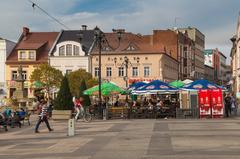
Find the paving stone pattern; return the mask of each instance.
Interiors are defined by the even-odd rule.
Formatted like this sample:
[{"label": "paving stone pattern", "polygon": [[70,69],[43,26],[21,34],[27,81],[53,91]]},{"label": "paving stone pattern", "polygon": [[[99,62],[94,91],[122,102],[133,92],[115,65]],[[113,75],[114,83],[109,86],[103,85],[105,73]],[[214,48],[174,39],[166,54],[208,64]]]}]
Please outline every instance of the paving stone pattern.
[{"label": "paving stone pattern", "polygon": [[76,135],[73,137],[67,137],[67,122],[61,121],[62,122],[50,121],[50,124],[54,127],[54,132],[49,133],[45,125],[41,125],[39,134],[34,133],[34,125],[28,126],[24,126],[20,128],[9,129],[9,132],[5,132],[0,128],[0,159],[87,159],[163,159],[206,159],[210,158],[215,159],[240,159],[240,125],[239,118],[233,119],[196,120],[186,119],[176,120],[172,119],[164,120],[150,120],[146,119],[136,120],[122,120],[94,121],[89,123],[81,122],[76,122]]}]

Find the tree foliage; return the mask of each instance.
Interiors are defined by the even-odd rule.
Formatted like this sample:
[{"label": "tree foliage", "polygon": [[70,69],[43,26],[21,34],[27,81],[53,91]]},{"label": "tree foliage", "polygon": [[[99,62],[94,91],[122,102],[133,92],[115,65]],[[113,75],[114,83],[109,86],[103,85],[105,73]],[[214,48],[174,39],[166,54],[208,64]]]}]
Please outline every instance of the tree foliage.
[{"label": "tree foliage", "polygon": [[89,88],[95,85],[96,85],[97,81],[98,80],[93,79],[91,74],[87,72],[83,69],[79,69],[79,70],[72,72],[68,75],[69,84],[72,95],[78,97],[80,93],[79,87],[80,87],[82,79],[83,80],[85,80],[87,84],[87,88]]},{"label": "tree foliage", "polygon": [[66,76],[65,75],[61,83],[60,89],[54,103],[54,109],[59,110],[72,110],[74,105],[72,99],[72,95],[70,91],[69,84],[68,80]]},{"label": "tree foliage", "polygon": [[51,87],[59,87],[61,82],[63,78],[62,72],[61,71],[54,68],[47,64],[43,64],[41,65],[33,71],[30,77],[30,80],[34,82],[35,81],[41,82],[43,86],[42,87],[47,90],[48,94],[49,92]]},{"label": "tree foliage", "polygon": [[84,93],[83,93],[87,88],[85,81],[86,80],[82,80],[79,91],[79,96],[77,97],[82,97],[83,99],[83,106],[90,106],[91,104],[91,103],[90,99],[88,95],[84,95]]}]

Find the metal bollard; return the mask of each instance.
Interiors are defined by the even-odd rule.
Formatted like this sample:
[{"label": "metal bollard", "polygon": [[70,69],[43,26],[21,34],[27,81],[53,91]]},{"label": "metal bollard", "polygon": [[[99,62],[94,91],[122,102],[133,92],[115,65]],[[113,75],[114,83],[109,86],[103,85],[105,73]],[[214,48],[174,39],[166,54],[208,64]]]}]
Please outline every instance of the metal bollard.
[{"label": "metal bollard", "polygon": [[69,119],[68,124],[68,136],[75,136],[75,120],[73,119]]}]

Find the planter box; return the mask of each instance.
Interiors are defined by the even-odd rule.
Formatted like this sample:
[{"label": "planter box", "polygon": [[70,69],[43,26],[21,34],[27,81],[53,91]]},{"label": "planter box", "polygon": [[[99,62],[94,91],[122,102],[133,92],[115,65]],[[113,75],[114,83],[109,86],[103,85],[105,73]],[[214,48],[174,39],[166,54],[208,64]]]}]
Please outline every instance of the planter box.
[{"label": "planter box", "polygon": [[55,120],[67,120],[71,118],[72,111],[70,110],[53,110],[52,115],[52,119]]}]

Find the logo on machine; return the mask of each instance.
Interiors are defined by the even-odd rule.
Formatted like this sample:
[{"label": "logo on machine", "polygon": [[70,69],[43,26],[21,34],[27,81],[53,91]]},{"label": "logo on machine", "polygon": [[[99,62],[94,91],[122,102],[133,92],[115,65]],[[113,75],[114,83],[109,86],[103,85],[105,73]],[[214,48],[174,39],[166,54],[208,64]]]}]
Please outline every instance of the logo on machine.
[{"label": "logo on machine", "polygon": [[159,88],[162,89],[168,89],[168,87],[164,85],[160,85]]}]

